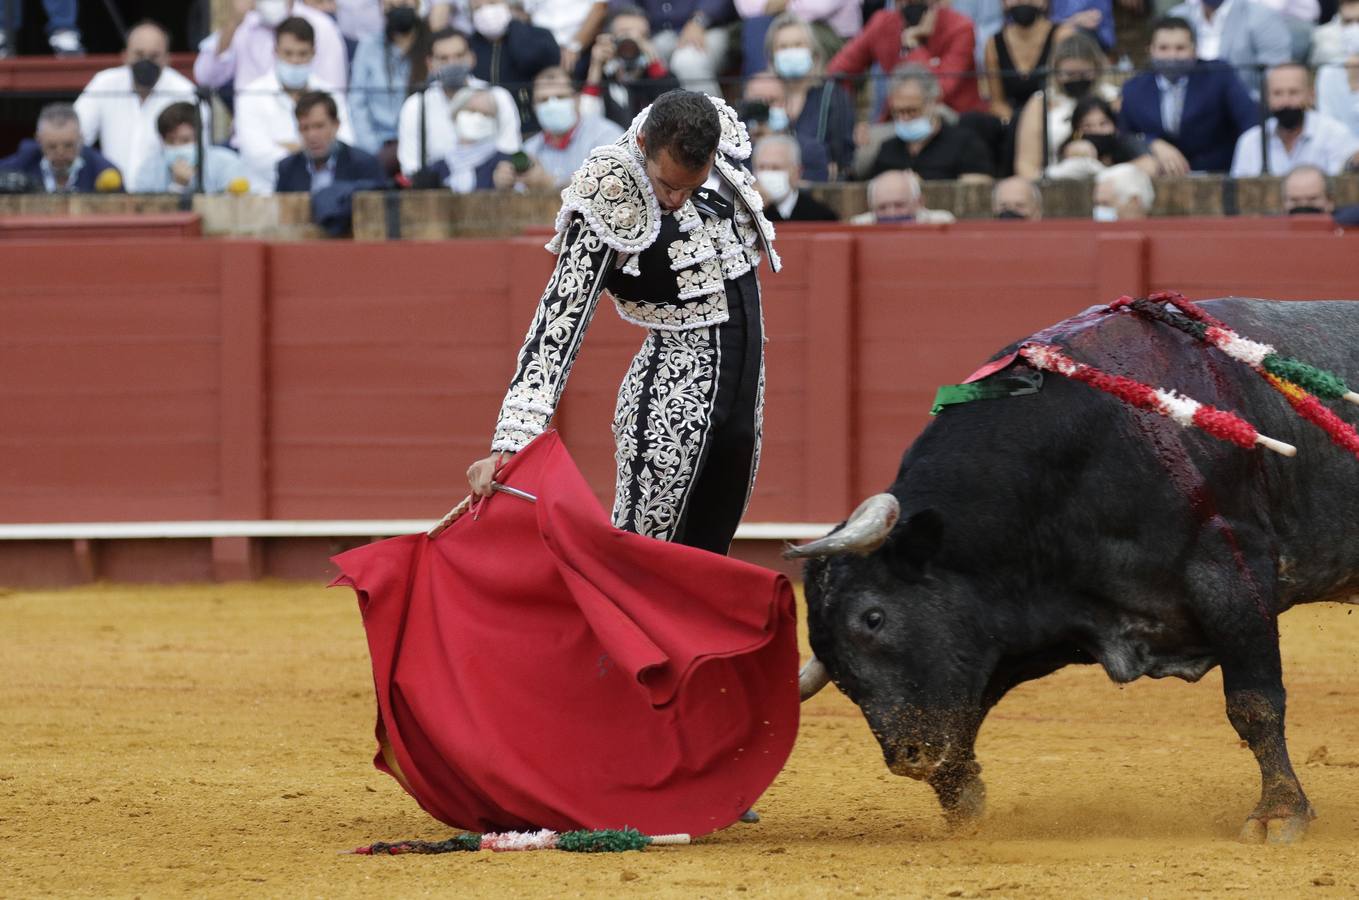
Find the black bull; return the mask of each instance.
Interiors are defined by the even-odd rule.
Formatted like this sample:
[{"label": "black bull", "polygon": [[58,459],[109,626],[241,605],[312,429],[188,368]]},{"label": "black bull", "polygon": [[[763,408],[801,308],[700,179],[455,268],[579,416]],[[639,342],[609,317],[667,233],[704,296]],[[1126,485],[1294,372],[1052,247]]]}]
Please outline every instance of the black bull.
[{"label": "black bull", "polygon": [[[1242,832],[1246,840],[1290,841],[1302,835],[1314,814],[1288,759],[1277,615],[1298,603],[1359,600],[1359,461],[1294,412],[1257,373],[1179,331],[1126,312],[1077,316],[1042,334],[1078,360],[1239,413],[1266,435],[1298,446],[1296,458],[1238,448],[1060,376],[1049,375],[1036,395],[977,401],[945,409],[908,449],[892,487],[831,535],[790,554],[811,556],[805,572],[811,647],[830,679],[862,709],[892,771],[929,782],[953,822],[977,817],[985,801],[974,741],[986,714],[1012,687],[1074,663],[1099,663],[1115,682],[1170,675],[1193,681],[1221,665],[1228,719],[1259,761],[1264,789]],[[1359,302],[1276,302],[1227,298],[1202,305],[1243,335],[1356,382],[1359,378]],[[1359,406],[1329,401],[1328,406],[1352,424],[1359,420]]]}]

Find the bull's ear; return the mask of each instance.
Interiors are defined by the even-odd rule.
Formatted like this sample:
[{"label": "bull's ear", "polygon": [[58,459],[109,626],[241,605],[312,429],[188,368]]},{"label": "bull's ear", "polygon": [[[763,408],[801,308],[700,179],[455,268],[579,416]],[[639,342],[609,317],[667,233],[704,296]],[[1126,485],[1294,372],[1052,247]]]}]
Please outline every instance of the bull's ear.
[{"label": "bull's ear", "polygon": [[890,565],[900,570],[899,574],[904,578],[921,577],[937,554],[942,544],[944,525],[942,517],[935,509],[927,509],[915,513],[895,526],[884,548]]}]

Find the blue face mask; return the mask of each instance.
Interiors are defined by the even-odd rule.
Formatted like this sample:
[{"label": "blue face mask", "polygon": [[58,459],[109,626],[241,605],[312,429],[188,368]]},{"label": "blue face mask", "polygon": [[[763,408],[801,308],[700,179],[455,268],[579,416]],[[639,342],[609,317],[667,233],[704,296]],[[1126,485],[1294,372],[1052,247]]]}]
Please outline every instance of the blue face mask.
[{"label": "blue face mask", "polygon": [[778,132],[786,132],[790,123],[789,117],[786,111],[783,107],[769,107],[768,127],[773,131]]},{"label": "blue face mask", "polygon": [[914,215],[905,214],[907,215],[894,215],[877,217],[876,222],[881,224],[902,223],[914,222]]},{"label": "blue face mask", "polygon": [[286,89],[296,90],[305,87],[311,72],[311,63],[295,64],[276,59],[276,73],[280,83]]},{"label": "blue face mask", "polygon": [[168,166],[172,166],[179,161],[186,162],[193,166],[197,166],[198,150],[196,143],[175,145],[166,145],[163,149],[163,154]]},{"label": "blue face mask", "polygon": [[927,115],[905,121],[896,121],[894,126],[897,137],[907,143],[922,141],[930,135],[933,129],[931,120]]},{"label": "blue face mask", "polygon": [[775,73],[784,79],[798,79],[806,77],[812,70],[814,62],[812,51],[807,47],[791,47],[778,50],[774,55],[773,64]]},{"label": "blue face mask", "polygon": [[568,97],[558,97],[545,100],[534,107],[535,114],[540,125],[548,134],[561,135],[568,133],[577,124],[577,114],[576,105],[573,99]]}]

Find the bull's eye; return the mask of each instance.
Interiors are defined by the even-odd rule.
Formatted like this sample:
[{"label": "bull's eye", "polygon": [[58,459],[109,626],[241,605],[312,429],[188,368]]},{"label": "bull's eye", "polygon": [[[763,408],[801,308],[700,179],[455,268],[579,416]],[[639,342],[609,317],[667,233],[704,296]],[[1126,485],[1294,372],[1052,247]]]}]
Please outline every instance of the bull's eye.
[{"label": "bull's eye", "polygon": [[885,621],[885,615],[881,609],[874,608],[867,611],[862,615],[862,621],[864,626],[871,631],[875,631],[882,627]]}]

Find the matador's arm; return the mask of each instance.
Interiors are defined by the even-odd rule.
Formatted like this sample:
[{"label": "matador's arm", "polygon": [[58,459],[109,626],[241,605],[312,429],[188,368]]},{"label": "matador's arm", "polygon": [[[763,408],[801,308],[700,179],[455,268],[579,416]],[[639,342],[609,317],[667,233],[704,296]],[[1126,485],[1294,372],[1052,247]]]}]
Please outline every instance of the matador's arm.
[{"label": "matador's arm", "polygon": [[614,263],[616,252],[576,214],[561,234],[562,244],[556,265],[539,303],[518,358],[518,364],[500,412],[492,444],[492,451],[519,451],[548,427],[581,344],[595,311],[608,274]]}]

